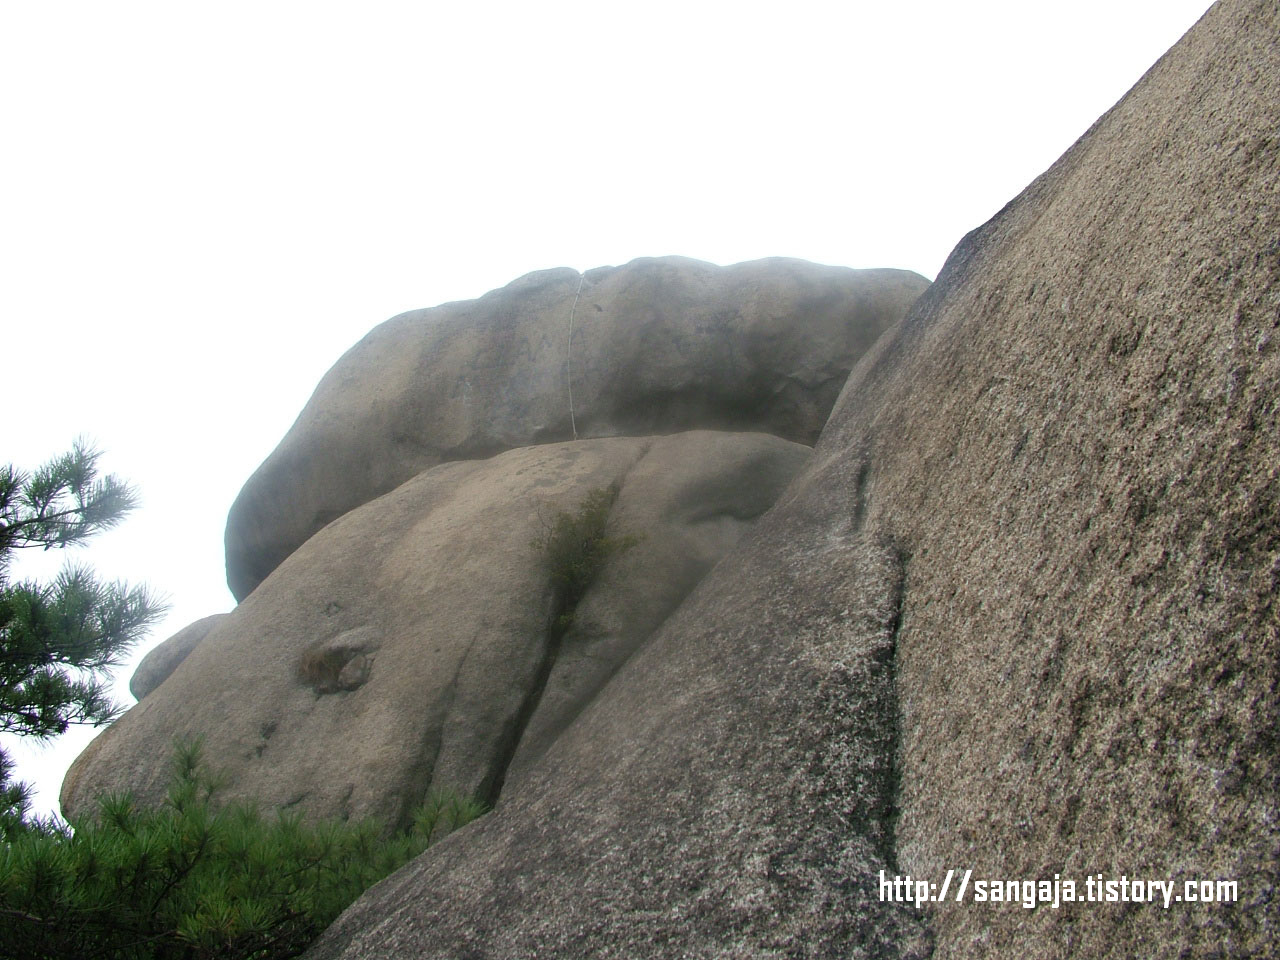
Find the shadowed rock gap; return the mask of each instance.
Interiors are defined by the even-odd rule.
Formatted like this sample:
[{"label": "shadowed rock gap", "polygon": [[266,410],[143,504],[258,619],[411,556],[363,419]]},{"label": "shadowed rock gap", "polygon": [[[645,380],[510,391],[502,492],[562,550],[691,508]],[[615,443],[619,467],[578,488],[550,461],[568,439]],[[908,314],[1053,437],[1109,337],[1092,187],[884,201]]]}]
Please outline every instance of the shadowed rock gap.
[{"label": "shadowed rock gap", "polygon": [[[612,553],[631,545],[631,541],[617,541],[617,545],[604,551],[598,562],[581,583],[571,584],[558,577],[559,570],[551,569],[549,610],[541,644],[542,656],[532,676],[526,696],[508,729],[502,735],[490,782],[482,785],[482,796],[489,808],[495,806],[505,783],[508,769],[523,739],[526,730],[540,704],[566,637],[573,628],[577,607],[603,571]],[[602,549],[601,545],[606,543],[612,508],[616,503],[622,482],[616,481],[608,490],[608,507],[599,528],[581,532],[592,542],[586,550]],[[589,509],[593,499],[603,494],[602,490],[590,491],[577,508],[578,513],[562,512],[554,522],[558,523],[570,518],[576,523],[583,523],[583,512]],[[551,539],[557,534],[553,528],[543,549],[550,553]],[[649,449],[647,445],[636,460],[642,459]],[[554,557],[547,556],[547,563],[555,564]]]},{"label": "shadowed rock gap", "polygon": [[893,545],[886,548],[890,553],[898,573],[891,588],[892,612],[888,625],[888,642],[883,653],[883,669],[887,675],[885,694],[884,721],[890,729],[890,738],[886,749],[888,768],[885,806],[886,842],[881,854],[890,870],[898,874],[897,841],[897,824],[900,812],[902,770],[901,733],[902,718],[899,703],[897,664],[898,644],[901,632],[908,563],[907,558]]},{"label": "shadowed rock gap", "polygon": [[[444,743],[443,726],[453,707],[456,698],[459,681],[471,648],[459,661],[449,685],[435,707],[436,719],[427,725],[426,734],[418,755],[424,759],[410,775],[408,781],[409,786],[402,800],[396,826],[404,827],[410,824],[413,810],[428,794]],[[484,796],[482,791],[478,791],[477,799],[481,799],[489,806],[493,806],[493,800]]]}]

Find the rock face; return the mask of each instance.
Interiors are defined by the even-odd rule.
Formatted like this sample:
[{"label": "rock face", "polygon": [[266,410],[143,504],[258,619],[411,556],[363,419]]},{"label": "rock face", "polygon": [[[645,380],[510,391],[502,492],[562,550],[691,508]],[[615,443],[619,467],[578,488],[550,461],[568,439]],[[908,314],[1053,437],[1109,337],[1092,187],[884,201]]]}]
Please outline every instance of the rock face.
[{"label": "rock face", "polygon": [[[1272,0],[1222,1],[1044,175],[956,249],[934,287],[853,372],[806,472],[510,790],[497,810],[366,893],[311,950],[311,960],[399,957],[970,957],[1275,956],[1279,951],[1280,626],[1274,601],[1280,581],[1280,137],[1280,10]],[[1238,881],[1238,903],[1064,903],[1059,908],[967,902],[914,907],[879,899],[879,870],[942,882],[947,869],[979,879],[1040,879],[1133,878]]]},{"label": "rock face", "polygon": [[854,270],[780,258],[723,267],[683,258],[662,258],[577,273],[566,269],[531,274],[475,300],[406,313],[375,328],[328,372],[291,431],[248,482],[230,512],[226,535],[228,582],[237,600],[246,597],[280,562],[325,524],[440,462],[483,458],[511,448],[575,438],[654,435],[696,429],[765,432],[812,446],[853,363],[928,285],[920,275],[900,270]]},{"label": "rock face", "polygon": [[[608,438],[522,448],[493,458],[442,464],[344,516],[304,544],[232,613],[187,627],[161,651],[204,629],[207,633],[170,675],[81,755],[63,783],[62,806],[69,815],[90,810],[94,793],[130,789],[146,804],[163,800],[174,735],[204,736],[206,755],[227,780],[224,799],[244,797],[325,817],[375,817],[398,824],[437,786],[492,800],[505,781],[527,769],[806,463],[811,448],[767,435],[697,431],[656,438]],[[542,546],[559,510],[573,512],[584,496],[617,484],[609,530],[641,538],[615,555],[573,612],[572,626],[565,633]]]},{"label": "rock face", "polygon": [[[490,957],[927,957],[930,931],[911,904],[878,901],[876,871],[893,863],[895,698],[892,668],[903,568],[891,545],[879,542],[846,510],[843,527],[815,529],[812,517],[794,516],[727,557],[555,744],[527,778],[505,794],[499,808],[366,893],[308,954],[313,958]],[[820,541],[786,539],[790,533],[821,533]]]}]

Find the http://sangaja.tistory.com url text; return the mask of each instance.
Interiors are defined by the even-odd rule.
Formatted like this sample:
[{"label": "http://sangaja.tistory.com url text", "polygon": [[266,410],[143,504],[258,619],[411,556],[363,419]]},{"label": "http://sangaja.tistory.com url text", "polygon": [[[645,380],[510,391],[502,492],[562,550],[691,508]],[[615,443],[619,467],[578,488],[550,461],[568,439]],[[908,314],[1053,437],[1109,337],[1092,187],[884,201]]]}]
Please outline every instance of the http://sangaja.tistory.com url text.
[{"label": "http://sangaja.tistory.com url text", "polygon": [[1055,874],[1052,880],[1022,880],[972,879],[972,870],[965,870],[952,890],[957,870],[948,870],[941,884],[910,876],[889,876],[881,869],[879,876],[879,900],[914,903],[920,909],[926,904],[946,901],[980,903],[1016,903],[1029,909],[1039,906],[1057,908],[1064,903],[1141,903],[1158,904],[1167,909],[1174,903],[1236,902],[1238,895],[1238,880],[1157,880],[1127,877],[1107,878],[1102,874],[1088,875],[1082,882]]}]

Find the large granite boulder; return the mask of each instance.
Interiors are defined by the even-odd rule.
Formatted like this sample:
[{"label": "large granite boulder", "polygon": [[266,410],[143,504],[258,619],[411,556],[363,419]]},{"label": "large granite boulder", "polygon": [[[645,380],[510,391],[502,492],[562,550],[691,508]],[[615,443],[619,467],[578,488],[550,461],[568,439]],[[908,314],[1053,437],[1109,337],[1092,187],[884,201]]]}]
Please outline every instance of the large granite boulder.
[{"label": "large granite boulder", "polygon": [[248,481],[229,514],[226,536],[228,582],[236,599],[243,599],[286,557],[325,524],[440,462],[482,458],[519,446],[578,438],[653,435],[700,428],[764,432],[812,445],[853,363],[928,285],[920,275],[900,270],[854,270],[778,258],[724,267],[673,256],[577,273],[567,269],[536,272],[477,299],[403,314],[377,327],[343,356],[326,376],[284,440]]},{"label": "large granite boulder", "polygon": [[[505,791],[497,809],[369,891],[344,914],[308,955],[314,958],[739,957],[928,957],[928,925],[912,905],[878,900],[877,870],[894,867],[894,818],[898,772],[893,762],[898,714],[892,667],[904,568],[893,546],[868,534],[848,489],[819,474],[801,502],[772,514],[763,537],[752,534],[714,569],[653,640],[644,645],[524,777]],[[830,498],[841,500],[843,523],[807,514],[807,505]]]},{"label": "large granite boulder", "polygon": [[[1280,620],[1275,603],[1280,577],[1280,17],[1275,0],[1223,0],[1044,175],[956,249],[935,285],[855,369],[806,471],[484,819],[455,835],[360,898],[309,953],[311,960],[417,957],[989,957],[1274,956],[1280,953],[1280,751]],[[1194,903],[974,903],[930,903],[925,909],[880,899],[879,871],[942,883],[948,869],[981,880],[1107,879],[1196,880],[1236,880],[1238,903]]]},{"label": "large granite boulder", "polygon": [[[91,810],[95,793],[129,789],[145,804],[164,798],[174,736],[204,737],[206,758],[227,780],[222,799],[247,798],[324,817],[372,816],[400,825],[434,787],[493,800],[507,779],[528,768],[807,462],[811,448],[765,434],[697,431],[656,438],[608,438],[522,448],[492,458],[439,465],[334,522],[300,548],[234,611],[216,620],[163,680],[80,756],[64,781],[61,806],[70,815]],[[623,541],[569,617],[543,549],[561,510],[573,517],[585,497],[616,485],[607,534]],[[204,620],[171,641],[200,631]]]}]

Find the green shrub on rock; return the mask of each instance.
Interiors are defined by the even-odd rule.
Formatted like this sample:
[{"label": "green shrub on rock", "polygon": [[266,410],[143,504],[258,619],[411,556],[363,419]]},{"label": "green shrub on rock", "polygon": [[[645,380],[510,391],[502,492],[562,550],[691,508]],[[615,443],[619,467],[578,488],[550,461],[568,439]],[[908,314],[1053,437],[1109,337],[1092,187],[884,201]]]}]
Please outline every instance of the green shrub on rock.
[{"label": "green shrub on rock", "polygon": [[39,822],[0,847],[0,957],[27,960],[171,960],[270,960],[297,956],[363,891],[447,834],[483,813],[479,803],[435,794],[416,812],[411,830],[388,837],[373,821],[310,824],[295,814],[264,814],[252,804],[231,804],[215,809],[211,802],[219,783],[202,768],[198,743],[178,748],[174,779],[165,804],[159,810],[139,809],[127,794],[101,798],[97,817],[68,827]]},{"label": "green shrub on rock", "polygon": [[557,626],[566,631],[572,623],[574,610],[598,576],[609,558],[636,545],[640,539],[633,535],[607,536],[609,514],[620,489],[615,485],[594,489],[586,495],[575,512],[559,511],[545,527],[543,535],[534,545],[543,551],[549,571],[555,598]]}]

